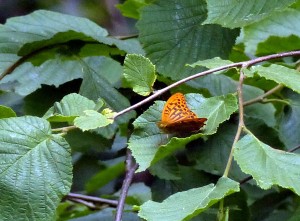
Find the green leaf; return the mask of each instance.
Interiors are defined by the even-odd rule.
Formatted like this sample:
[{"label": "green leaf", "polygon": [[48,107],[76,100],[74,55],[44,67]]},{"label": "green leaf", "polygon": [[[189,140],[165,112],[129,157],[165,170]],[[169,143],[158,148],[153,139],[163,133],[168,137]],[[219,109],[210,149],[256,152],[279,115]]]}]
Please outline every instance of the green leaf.
[{"label": "green leaf", "polygon": [[207,89],[212,96],[219,96],[225,94],[231,93],[235,93],[236,91],[237,86],[237,82],[233,80],[229,77],[224,75],[215,75],[211,74],[211,75],[204,76],[193,81],[189,82],[187,82],[187,84],[194,88],[199,89],[203,89],[203,88]]},{"label": "green leaf", "polygon": [[0,105],[0,119],[3,118],[5,118],[16,117],[16,113],[10,108],[2,105]]},{"label": "green leaf", "polygon": [[[11,31],[15,32],[20,32],[27,33],[27,39],[23,39],[22,43],[26,43],[40,41],[45,39],[49,39],[57,33],[62,32],[66,32],[71,30],[75,32],[80,33],[85,33],[86,37],[106,36],[108,35],[107,31],[99,26],[95,23],[87,19],[59,13],[50,11],[42,10],[38,10],[28,15],[11,18],[5,24],[6,27],[11,29]],[[67,42],[71,39],[66,39]]]},{"label": "green leaf", "polygon": [[[93,69],[93,67],[87,66],[85,64],[85,75],[84,75],[80,90],[80,94],[93,100],[97,100],[101,97],[107,105],[113,110],[117,112],[129,107],[130,104],[127,98],[120,93],[115,89],[112,86],[103,76],[104,74],[98,69]],[[125,114],[116,120],[123,119],[120,121],[124,122],[128,121],[128,119],[134,116],[132,112],[129,114]],[[89,58],[92,59],[94,58]]]},{"label": "green leaf", "polygon": [[248,119],[250,121],[254,119],[257,119],[263,121],[267,126],[271,127],[275,127],[275,126],[277,123],[275,116],[276,110],[274,106],[270,103],[262,104],[258,103],[254,103],[254,104],[249,105],[244,108],[245,112],[244,116],[247,123]]},{"label": "green leaf", "polygon": [[155,67],[148,58],[145,58],[145,57],[141,55],[130,54],[126,56],[124,63],[124,75],[125,79],[127,82],[129,87],[133,88],[133,91],[143,96],[147,96],[153,91],[152,87],[154,83],[156,78],[155,71]]},{"label": "green leaf", "polygon": [[60,102],[55,102],[54,106],[47,111],[43,118],[47,119],[49,121],[56,121],[60,122],[67,121],[72,121],[76,117],[85,115],[84,111],[88,110],[92,110],[95,109],[96,105],[94,102],[88,99],[87,98],[75,93],[71,93],[73,94],[66,95]]},{"label": "green leaf", "polygon": [[206,67],[210,69],[217,68],[223,66],[229,65],[233,63],[234,62],[232,62],[228,60],[224,60],[219,57],[215,57],[215,58],[203,60],[201,60],[189,65],[189,66],[193,67],[193,68],[197,66],[201,66]]},{"label": "green leaf", "polygon": [[139,19],[140,14],[139,12],[141,8],[147,5],[147,0],[127,0],[122,4],[117,4],[116,6],[121,12],[123,16],[136,19]]},{"label": "green leaf", "polygon": [[[226,123],[221,125],[217,133],[211,136],[205,141],[195,141],[189,145],[189,151],[186,153],[190,161],[195,161],[196,163],[194,167],[196,169],[204,171],[208,173],[220,176],[223,174],[227,163],[232,146],[235,135],[237,130],[237,125]],[[241,180],[245,178],[245,174],[241,172],[241,171],[236,162],[233,162],[231,168],[229,176],[235,180]]]},{"label": "green leaf", "polygon": [[272,211],[272,213],[264,220],[267,221],[280,221],[285,220],[290,221],[289,219],[291,216],[292,212],[288,210],[283,210],[279,207],[278,209]]},{"label": "green leaf", "polygon": [[275,117],[276,110],[274,106],[271,104],[262,104],[256,103],[245,107],[245,112],[244,116],[247,122],[247,120],[249,120],[258,119],[263,121],[266,125],[270,127],[274,127],[276,124],[277,123]]},{"label": "green leaf", "polygon": [[45,62],[40,66],[34,66],[31,62],[26,62],[20,66],[15,69],[13,73],[5,77],[0,83],[8,83],[12,82],[15,83],[14,89],[16,93],[25,96],[40,88],[42,84],[58,86],[68,81],[73,80],[82,76],[81,67],[78,63],[78,61],[68,61],[64,60],[64,56],[58,56],[61,58],[52,59]]},{"label": "green leaf", "polygon": [[[119,87],[121,82],[122,68],[120,64],[112,59],[101,56],[84,58],[85,64],[84,65],[76,60],[75,61],[71,60],[69,55],[62,54],[58,54],[55,59],[48,60],[44,62],[40,66],[36,66],[29,62],[23,64],[14,70],[13,74],[6,76],[2,81],[2,83],[12,82],[17,83],[14,87],[15,91],[19,94],[23,95],[27,95],[33,92],[43,84],[49,85],[53,85],[57,87],[63,83],[73,80],[73,79],[82,78],[83,73],[82,72],[83,66],[87,66],[91,69],[100,70],[103,77],[107,80],[114,86]],[[48,56],[47,59],[51,59]]]},{"label": "green leaf", "polygon": [[[40,47],[44,47],[51,44],[53,49],[53,43],[59,43],[66,42],[72,39],[78,39],[79,33],[85,33],[84,41],[87,37],[104,36],[108,34],[106,30],[101,28],[96,24],[86,19],[68,15],[64,15],[59,13],[42,10],[38,10],[28,15],[8,19],[4,26],[0,26],[0,37],[5,44],[0,45],[0,67],[1,73],[19,59],[18,52],[22,48],[22,53],[22,55],[27,54]],[[60,32],[69,32],[68,36],[62,36],[61,38],[57,38],[57,42],[41,42],[41,41],[50,39]],[[71,36],[69,30],[73,30],[72,34]],[[24,48],[23,47],[26,44]]]},{"label": "green leaf", "polygon": [[244,28],[243,38],[243,42],[245,46],[246,53],[255,54],[257,49],[257,45],[261,42],[263,42],[269,38],[270,36],[285,37],[292,35],[300,36],[300,27],[295,23],[290,21],[296,21],[300,19],[300,11],[293,9],[287,9],[281,12],[277,12],[270,16],[254,24],[248,26]]},{"label": "green leaf", "polygon": [[270,36],[266,41],[265,41],[258,44],[257,49],[257,54],[261,55],[261,54],[265,55],[266,54],[272,54],[279,53],[285,51],[289,51],[298,50],[300,47],[300,40],[299,36],[291,35],[287,37]]},{"label": "green leaf", "polygon": [[300,72],[296,70],[285,67],[280,65],[272,64],[270,66],[266,67],[260,65],[251,67],[250,72],[251,70],[251,74],[250,75],[247,71],[247,76],[251,77],[253,73],[255,73],[262,77],[263,77],[269,80],[272,80],[279,84],[282,84],[299,93],[300,93]]},{"label": "green leaf", "polygon": [[143,45],[147,56],[156,66],[157,70],[165,76],[174,79],[181,79],[192,74],[196,71],[184,65],[193,63],[197,61],[215,57],[227,58],[238,34],[238,30],[229,30],[216,25],[208,25],[202,26],[201,24],[205,19],[207,14],[206,7],[206,2],[203,0],[179,0],[175,1],[167,0],[158,0],[152,5],[144,7],[141,12],[141,19],[137,22],[137,27],[140,31],[139,38]]},{"label": "green leaf", "polygon": [[[280,139],[278,129],[278,119],[273,127],[268,126],[262,119],[247,116],[247,118],[245,118],[245,121],[247,129],[251,131],[254,135],[258,139],[262,142],[272,147],[284,147],[283,143]],[[267,115],[266,118],[268,118]]]},{"label": "green leaf", "polygon": [[175,221],[188,220],[193,217],[201,213],[224,197],[233,193],[239,191],[239,184],[234,181],[224,177],[221,177],[216,185],[211,184],[209,185],[174,194],[160,203],[149,201],[145,203],[141,206],[138,214],[140,217],[150,221],[164,220],[165,221]]},{"label": "green leaf", "polygon": [[207,1],[208,13],[208,17],[203,24],[219,24],[225,27],[231,28],[242,27],[258,21],[266,17],[275,12],[282,11],[290,5],[296,1],[294,0],[284,0],[280,1],[256,0],[251,1],[243,0],[238,1],[232,0],[211,0]]},{"label": "green leaf", "polygon": [[72,175],[71,150],[67,142],[60,136],[51,134],[50,124],[45,120],[35,117],[20,117],[0,120],[0,150],[1,154],[0,163],[0,187],[2,191],[0,202],[0,220],[20,220],[20,217],[27,217],[28,220],[53,220],[55,216],[55,210],[63,196],[67,194],[70,190],[72,179]]},{"label": "green leaf", "polygon": [[103,137],[96,134],[95,132],[91,131],[86,131],[84,132],[80,130],[70,130],[64,137],[72,148],[72,152],[73,151],[84,153],[97,152],[104,152],[110,149],[113,141],[112,140],[108,140]]},{"label": "green leaf", "polygon": [[[74,79],[82,77],[82,68],[78,58],[80,57],[95,56],[95,50],[88,50],[89,46],[93,41],[93,47],[98,49],[102,44],[102,50],[97,50],[97,55],[109,55],[115,53],[124,55],[124,51],[135,53],[143,53],[143,52],[137,40],[120,40],[113,38],[107,36],[107,31],[87,19],[43,10],[38,10],[29,15],[8,19],[5,25],[0,27],[0,38],[5,44],[0,44],[0,70],[2,74],[6,69],[12,66],[14,67],[20,56],[26,56],[26,62],[22,62],[16,66],[12,74],[8,75],[4,78],[4,82],[19,82],[14,86],[16,92],[22,95],[27,95],[39,88],[42,84],[53,85],[57,86]],[[118,46],[116,50],[114,46]]]},{"label": "green leaf", "polygon": [[121,84],[121,81],[123,73],[123,69],[120,63],[109,57],[106,57],[102,56],[100,57],[93,57],[89,58],[89,62],[88,63],[90,67],[91,68],[95,70],[99,70],[100,73],[101,71],[101,76],[102,76],[114,87],[115,87],[119,88]]},{"label": "green leaf", "polygon": [[[252,216],[252,215],[249,210],[249,199],[252,197],[247,193],[243,189],[245,185],[244,183],[243,187],[240,192],[234,193],[227,197],[224,201],[224,207],[229,214],[230,219],[227,220],[234,221],[240,221],[251,220]],[[215,220],[215,219],[217,215],[217,211],[216,210],[216,215],[209,220]],[[252,184],[248,185],[249,186]]]},{"label": "green leaf", "polygon": [[[80,88],[80,94],[86,97],[95,101],[101,98],[109,108],[116,112],[120,111],[130,106],[128,99],[124,96],[117,90],[107,81],[105,77],[103,77],[104,74],[101,69],[94,69],[93,67],[86,65],[85,61],[90,62],[88,61],[94,58],[90,58],[81,62],[84,68],[84,74],[83,81]],[[135,116],[135,112],[130,112],[117,118],[114,123],[104,128],[96,129],[100,134],[108,138],[113,136],[119,124],[127,123],[129,120]],[[108,77],[110,73],[106,73]]]},{"label": "green leaf", "polygon": [[[14,33],[15,36],[20,35],[16,38],[10,41],[19,42],[19,45],[27,43],[20,51],[21,55],[27,54],[40,48],[49,45],[65,42],[72,40],[82,40],[84,41],[93,39],[101,43],[109,45],[115,45],[122,50],[134,53],[132,49],[129,49],[128,44],[124,41],[109,37],[107,31],[88,19],[44,10],[38,10],[28,15],[12,18],[7,21],[5,25],[10,31],[7,35]],[[68,31],[68,35],[64,35],[54,36],[58,33],[62,33]],[[56,40],[48,41],[52,38]]]},{"label": "green leaf", "polygon": [[45,114],[53,105],[56,101],[60,101],[65,95],[73,92],[73,85],[77,82],[73,82],[69,84],[72,86],[70,88],[68,85],[64,85],[68,87],[66,87],[62,86],[58,88],[53,87],[44,85],[42,88],[37,90],[24,98],[24,114],[33,116],[37,116],[41,117],[45,115]]},{"label": "green leaf", "polygon": [[172,134],[165,134],[157,127],[156,123],[161,120],[161,114],[164,104],[163,102],[158,101],[134,121],[134,131],[129,140],[129,144],[128,148],[131,149],[133,155],[139,165],[138,171],[143,171],[156,162],[170,155],[175,151],[182,148],[191,141],[207,135],[215,133],[219,125],[226,120],[228,120],[231,114],[237,110],[237,101],[235,96],[231,94],[224,96],[208,98],[206,99],[198,94],[188,94],[186,97],[187,103],[192,111],[196,113],[197,116],[208,118],[206,125],[201,132],[185,138],[172,137]]},{"label": "green leaf", "polygon": [[[129,190],[128,188],[128,193],[126,198],[126,202],[127,204],[136,205],[140,205],[145,202],[151,199],[152,197],[151,188],[143,183],[141,182],[137,183],[133,183],[131,184]],[[118,195],[120,194],[115,194]]]},{"label": "green leaf", "polygon": [[[209,75],[198,79],[192,82],[188,83],[191,86],[198,89],[202,89],[205,88],[214,96],[236,92],[237,88],[237,82],[226,76],[222,75]],[[273,105],[269,103],[265,104],[256,103],[245,107],[245,116],[249,118],[254,118],[262,120],[269,126],[273,128],[276,123],[275,114],[275,109]],[[246,101],[254,98],[263,94],[264,94],[264,91],[257,87],[252,86],[248,85],[244,85],[243,90],[244,100]]]},{"label": "green leaf", "polygon": [[93,192],[102,187],[109,182],[114,179],[121,175],[125,171],[125,167],[124,162],[120,162],[101,171],[95,175],[86,183],[85,188],[88,193]]},{"label": "green leaf", "polygon": [[284,93],[285,97],[290,100],[289,101],[290,105],[285,107],[285,111],[281,113],[279,125],[279,135],[280,139],[285,145],[287,149],[291,149],[296,147],[300,145],[300,136],[299,132],[300,124],[300,95],[289,90],[290,91],[288,91]]},{"label": "green leaf", "polygon": [[[109,108],[116,112],[120,111],[130,106],[130,104],[127,98],[123,95],[111,85],[102,72],[102,69],[96,67],[92,65],[87,65],[95,62],[92,61],[99,60],[96,56],[92,58],[87,58],[81,62],[83,66],[84,74],[83,81],[81,85],[79,93],[86,97],[95,101],[101,98]],[[128,123],[129,119],[134,117],[134,112],[130,112],[121,116],[116,119],[114,123],[103,128],[99,128],[94,131],[107,138],[111,138],[115,133],[117,129],[119,124]]]},{"label": "green leaf", "polygon": [[[269,189],[273,185],[278,185],[284,188],[292,189],[296,194],[300,195],[300,175],[298,169],[300,165],[300,156],[296,154],[292,153],[285,152],[280,150],[274,149],[267,145],[259,141],[256,137],[251,134],[248,134],[241,139],[235,146],[234,153],[234,158],[237,162],[241,168],[243,172],[252,175],[252,176],[260,187],[264,189]],[[253,159],[256,159],[254,164]]]},{"label": "green leaf", "polygon": [[152,200],[161,202],[162,201],[166,198],[175,193],[185,191],[194,188],[196,188],[207,185],[211,183],[212,183],[211,176],[201,171],[197,170],[190,166],[183,166],[177,163],[178,165],[180,179],[178,180],[172,180],[156,179],[152,186],[151,185],[152,193]]},{"label": "green leaf", "polygon": [[[276,110],[273,104],[269,103],[265,104],[258,103],[254,103],[254,104],[249,105],[244,108],[245,113],[244,114],[246,121],[250,119],[258,119],[262,121],[267,125],[270,127],[275,127],[275,126],[277,122],[275,116]],[[243,92],[244,100],[247,101],[251,99],[255,98],[265,93],[264,92],[264,91],[257,87],[255,87],[248,85],[244,85],[243,88]]]},{"label": "green leaf", "polygon": [[104,127],[112,123],[114,121],[112,120],[107,118],[107,117],[100,113],[96,111],[92,110],[85,110],[83,116],[80,116],[74,119],[74,125],[84,131],[89,130],[95,129],[99,127]]},{"label": "green leaf", "polygon": [[277,192],[277,191],[268,194],[264,196],[256,201],[250,206],[251,212],[251,218],[254,220],[264,220],[272,214],[276,208],[280,207],[284,202],[284,201],[288,200],[289,194],[285,191]]},{"label": "green leaf", "polygon": [[[233,94],[226,94],[228,95],[219,96],[208,98],[204,100],[200,107],[191,107],[191,110],[197,114],[199,116],[206,116],[208,119],[206,123],[205,130],[205,134],[212,134],[216,133],[217,129],[221,123],[222,123],[230,118],[231,114],[235,112],[238,108],[237,103],[237,99],[235,95]],[[188,96],[186,99],[188,103],[192,103],[194,99],[200,103],[202,99],[197,99],[197,97],[193,96]],[[209,112],[205,114],[203,112]]]},{"label": "green leaf", "polygon": [[179,176],[179,172],[178,163],[175,157],[168,157],[170,158],[166,158],[159,161],[155,164],[150,167],[149,170],[151,174],[156,176],[160,178],[160,179],[169,180],[178,180],[182,178]]},{"label": "green leaf", "polygon": [[300,217],[300,208],[298,204],[297,208],[294,209],[293,212],[292,216],[290,217],[289,218],[287,221],[298,221]]},{"label": "green leaf", "polygon": [[78,94],[74,93],[67,95],[59,102],[56,102],[54,105],[55,112],[66,116],[78,116],[83,115],[83,112],[88,109],[94,109],[95,107],[95,103],[92,101]]}]

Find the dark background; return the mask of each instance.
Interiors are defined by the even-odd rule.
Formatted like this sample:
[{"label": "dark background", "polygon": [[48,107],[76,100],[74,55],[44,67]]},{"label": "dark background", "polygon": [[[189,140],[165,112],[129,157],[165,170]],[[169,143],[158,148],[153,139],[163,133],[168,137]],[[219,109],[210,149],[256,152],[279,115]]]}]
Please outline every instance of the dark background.
[{"label": "dark background", "polygon": [[83,17],[87,18],[93,21],[102,27],[107,29],[110,35],[117,36],[129,35],[135,33],[134,22],[133,20],[124,18],[116,7],[114,6],[123,2],[118,0],[52,0],[48,1],[42,0],[0,0],[0,23],[4,24],[8,18],[12,17],[25,15],[39,9],[49,10],[71,15]]}]

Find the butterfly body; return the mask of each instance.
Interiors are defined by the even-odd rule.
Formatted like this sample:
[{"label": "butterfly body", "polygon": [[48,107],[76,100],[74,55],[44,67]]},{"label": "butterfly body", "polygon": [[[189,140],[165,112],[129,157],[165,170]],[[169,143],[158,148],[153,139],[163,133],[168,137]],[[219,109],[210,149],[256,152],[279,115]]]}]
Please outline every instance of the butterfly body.
[{"label": "butterfly body", "polygon": [[163,108],[161,121],[157,123],[160,129],[161,128],[164,132],[171,133],[184,134],[196,132],[200,130],[205,124],[206,118],[198,118],[197,115],[188,108],[184,95],[181,93],[176,93],[170,97]]}]

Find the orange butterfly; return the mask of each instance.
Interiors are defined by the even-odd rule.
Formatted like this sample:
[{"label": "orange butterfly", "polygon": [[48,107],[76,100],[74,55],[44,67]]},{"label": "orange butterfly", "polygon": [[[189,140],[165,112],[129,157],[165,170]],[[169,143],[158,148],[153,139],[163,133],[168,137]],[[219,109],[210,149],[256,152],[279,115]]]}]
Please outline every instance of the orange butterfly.
[{"label": "orange butterfly", "polygon": [[162,113],[162,117],[160,122],[158,122],[158,127],[162,129],[164,132],[171,133],[187,134],[188,133],[196,132],[205,125],[205,121],[207,121],[207,118],[198,118],[196,114],[189,109],[186,103],[185,96],[181,93],[176,93],[170,97],[167,101],[163,109]]}]

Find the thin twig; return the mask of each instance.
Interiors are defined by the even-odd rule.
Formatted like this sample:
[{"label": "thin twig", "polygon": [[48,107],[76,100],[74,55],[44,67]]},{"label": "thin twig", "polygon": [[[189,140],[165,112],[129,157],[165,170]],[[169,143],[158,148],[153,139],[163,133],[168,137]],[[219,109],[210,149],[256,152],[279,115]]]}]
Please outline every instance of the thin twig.
[{"label": "thin twig", "polygon": [[68,198],[68,200],[73,202],[82,204],[86,206],[91,209],[95,209],[97,208],[95,204],[90,202],[85,201],[85,200],[74,198],[70,198],[72,197]]},{"label": "thin twig", "polygon": [[68,199],[72,198],[73,199],[81,199],[81,200],[93,202],[98,203],[103,203],[108,204],[113,206],[117,206],[118,203],[117,200],[113,200],[102,198],[91,196],[84,195],[82,194],[70,193],[65,197]]},{"label": "thin twig", "polygon": [[249,176],[243,179],[244,180],[239,181],[240,185],[242,185],[247,182],[253,179],[253,177],[251,176]]},{"label": "thin twig", "polygon": [[280,99],[265,99],[267,98],[263,99],[261,103],[282,103],[286,105],[290,105],[290,103],[288,101]]},{"label": "thin twig", "polygon": [[191,80],[219,71],[237,67],[248,67],[258,63],[273,59],[285,57],[292,56],[300,55],[300,51],[290,51],[292,52],[287,52],[269,55],[247,61],[234,63],[216,68],[201,72],[183,79],[176,82],[158,91],[157,91],[152,95],[146,98],[140,102],[133,105],[115,114],[114,118],[116,118],[143,105],[154,99],[164,93],[171,89],[184,83]]},{"label": "thin twig", "polygon": [[198,73],[194,75],[188,77],[178,81],[162,89],[157,91],[152,95],[144,99],[140,102],[129,107],[117,113],[114,117],[115,118],[137,108],[138,107],[143,105],[154,99],[164,93],[171,89],[184,83],[191,80],[219,71],[235,67],[242,66],[243,62],[238,62],[240,63],[235,63],[228,65],[223,66],[218,68],[216,68]]},{"label": "thin twig", "polygon": [[269,60],[280,58],[292,56],[300,55],[300,51],[298,50],[296,51],[285,52],[269,55],[265,56],[254,59],[247,61],[246,62],[245,66],[250,67],[248,66],[253,66],[251,65],[255,64]]},{"label": "thin twig", "polygon": [[[223,177],[228,177],[228,176],[231,166],[233,158],[234,149],[235,145],[238,141],[240,137],[242,130],[243,129],[245,125],[244,123],[244,119],[243,92],[243,87],[244,75],[244,71],[243,73],[244,68],[248,68],[247,67],[245,63],[240,70],[240,74],[239,81],[237,89],[238,102],[239,110],[239,119],[238,128],[232,145],[230,153],[228,159],[223,175]],[[224,198],[221,198],[219,206],[218,219],[222,221],[225,216],[224,211]]]},{"label": "thin twig", "polygon": [[[239,140],[242,130],[244,126],[244,118],[243,93],[243,86],[244,76],[243,69],[240,70],[240,74],[239,83],[237,89],[238,100],[239,110],[239,122],[237,132],[235,136],[234,140],[228,160],[223,176],[227,177],[229,173],[230,168],[232,163],[234,147],[238,140]],[[243,68],[247,68],[247,67],[243,65]]]},{"label": "thin twig", "polygon": [[299,149],[300,149],[300,145],[288,151],[289,152],[294,152]]},{"label": "thin twig", "polygon": [[121,192],[117,207],[115,221],[121,221],[122,219],[122,215],[125,203],[125,201],[128,191],[129,188],[133,178],[133,176],[136,170],[138,165],[133,161],[133,158],[131,153],[129,149],[127,152],[126,165],[126,175],[122,185]]},{"label": "thin twig", "polygon": [[276,86],[270,90],[263,94],[255,98],[244,102],[243,105],[245,106],[258,102],[262,102],[264,98],[280,90],[284,87],[284,86],[280,84]]},{"label": "thin twig", "polygon": [[66,133],[71,130],[77,129],[77,127],[73,125],[71,126],[64,127],[58,128],[56,128],[52,129],[52,132],[59,132]]}]

